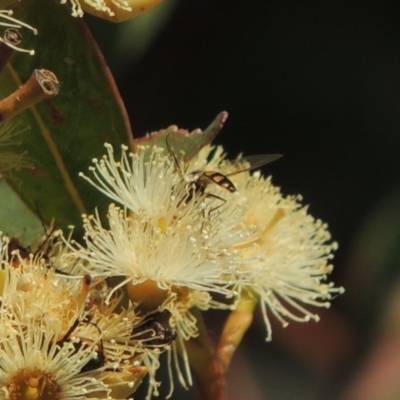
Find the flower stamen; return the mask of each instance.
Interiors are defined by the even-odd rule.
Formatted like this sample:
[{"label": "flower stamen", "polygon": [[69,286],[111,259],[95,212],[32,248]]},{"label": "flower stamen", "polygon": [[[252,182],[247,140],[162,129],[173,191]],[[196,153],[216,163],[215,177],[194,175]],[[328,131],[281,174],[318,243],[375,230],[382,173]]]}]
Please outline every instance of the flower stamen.
[{"label": "flower stamen", "polygon": [[[12,10],[0,10],[0,26],[4,26],[9,28],[13,28],[20,29],[24,27],[32,31],[35,36],[39,32],[33,27],[13,17],[12,18],[13,12]],[[35,52],[32,48],[31,50],[21,48],[15,45],[10,41],[8,40],[6,35],[0,37],[0,42],[4,43],[11,48],[17,51],[29,53],[29,54],[34,56]]]}]

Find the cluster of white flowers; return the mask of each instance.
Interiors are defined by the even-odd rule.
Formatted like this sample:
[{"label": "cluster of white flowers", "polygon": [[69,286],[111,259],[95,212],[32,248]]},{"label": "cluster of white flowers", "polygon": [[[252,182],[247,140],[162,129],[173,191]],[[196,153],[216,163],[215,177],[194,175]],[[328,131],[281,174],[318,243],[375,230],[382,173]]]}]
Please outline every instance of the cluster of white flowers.
[{"label": "cluster of white flowers", "polygon": [[[123,145],[120,157],[115,157],[112,145],[106,144],[107,154],[100,160],[94,159],[90,177],[82,174],[85,179],[114,202],[110,204],[106,224],[99,214],[84,216],[85,244],[69,243],[69,248],[83,263],[83,269],[92,276],[101,279],[120,276],[120,283],[109,293],[126,286],[131,301],[137,304],[141,313],[168,312],[170,317],[168,324],[176,332],[177,338],[167,345],[170,373],[173,368],[181,384],[186,387],[192,383],[185,342],[199,335],[193,309],[234,309],[243,291],[250,292],[259,300],[267,330],[267,340],[271,339],[270,315],[274,315],[285,327],[289,320],[301,321],[318,320],[318,316],[310,311],[307,306],[328,307],[332,298],[344,290],[325,281],[332,268],[329,263],[337,244],[332,241],[326,225],[310,216],[300,202],[300,197],[284,197],[268,178],[262,177],[258,171],[252,174],[244,167],[246,160],[237,160],[244,171],[236,176],[228,174],[235,164],[226,160],[222,149],[207,146],[182,169],[176,155],[158,147],[139,146],[133,154]],[[222,183],[227,175],[237,191],[229,193]]]},{"label": "cluster of white flowers", "polygon": [[[93,187],[110,199],[107,216],[96,210],[93,215],[83,215],[84,238],[64,237],[62,232],[53,230],[30,249],[23,247],[17,239],[0,234],[0,399],[97,399],[122,400],[133,394],[147,374],[148,398],[159,394],[157,374],[165,353],[170,380],[169,398],[173,395],[175,377],[185,389],[192,384],[187,343],[200,334],[198,315],[210,309],[235,310],[243,298],[250,296],[259,303],[266,328],[266,340],[272,339],[271,317],[275,317],[284,327],[291,321],[319,320],[314,307],[329,307],[331,299],[344,291],[326,280],[332,269],[330,261],[337,244],[331,240],[327,225],[309,215],[299,196],[286,196],[258,171],[251,173],[251,164],[247,159],[226,160],[222,147],[203,146],[205,136],[195,134],[194,147],[184,133],[174,127],[171,133],[159,132],[166,141],[166,149],[152,145],[138,145],[133,154],[123,145],[120,156],[115,156],[113,146],[106,144],[106,153],[100,160],[94,159],[89,175],[81,174]],[[72,16],[81,17],[86,12],[117,21],[132,17],[163,0],[56,0],[70,9]],[[17,145],[18,125],[6,123],[0,129],[0,175],[30,164],[25,153],[13,154],[8,147]],[[36,34],[36,29],[15,19],[10,10],[0,10],[0,26],[13,29],[28,28]],[[0,41],[15,50],[26,51],[0,36]],[[213,128],[218,131],[227,117],[224,112]],[[139,143],[152,143],[149,137]]]},{"label": "cluster of white flowers", "polygon": [[[252,173],[245,159],[228,162],[221,147],[206,146],[195,155],[155,146],[138,146],[134,154],[122,145],[120,157],[115,156],[113,147],[106,143],[107,155],[93,161],[89,176],[82,173],[82,177],[111,200],[107,215],[83,215],[84,238],[82,242],[63,237],[62,232],[54,232],[44,238],[32,255],[15,240],[2,236],[0,282],[1,307],[0,332],[0,389],[7,398],[40,398],[38,391],[51,396],[69,399],[124,398],[133,393],[145,375],[149,376],[148,398],[159,394],[156,372],[162,363],[161,354],[166,352],[172,396],[174,375],[185,388],[192,384],[186,342],[199,335],[196,313],[210,309],[234,310],[242,295],[250,294],[259,301],[266,326],[267,340],[271,339],[271,315],[286,326],[289,320],[304,322],[319,317],[307,307],[329,307],[331,299],[344,290],[326,281],[332,268],[329,264],[337,244],[332,241],[326,225],[308,214],[299,197],[286,197],[258,172]],[[239,167],[240,173],[231,173]],[[114,278],[113,286],[107,283]]]},{"label": "cluster of white flowers", "polygon": [[84,272],[81,261],[69,251],[60,237],[62,232],[55,232],[42,240],[33,253],[21,246],[15,238],[10,239],[0,234],[0,398],[37,400],[44,399],[125,399],[135,390],[145,375],[149,373],[151,386],[158,386],[154,378],[157,360],[152,361],[152,354],[160,353],[159,346],[154,346],[154,341],[164,339],[164,333],[157,331],[146,316],[139,315],[134,305],[121,309],[122,294],[114,291],[114,295],[110,295],[111,290],[105,280],[93,278]]}]

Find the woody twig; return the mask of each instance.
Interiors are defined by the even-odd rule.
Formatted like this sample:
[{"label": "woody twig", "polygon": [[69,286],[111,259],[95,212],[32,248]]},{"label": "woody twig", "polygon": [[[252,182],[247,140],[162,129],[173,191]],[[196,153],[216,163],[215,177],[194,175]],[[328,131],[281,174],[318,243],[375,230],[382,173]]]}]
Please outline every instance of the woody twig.
[{"label": "woody twig", "polygon": [[0,121],[5,121],[20,113],[24,110],[35,105],[42,100],[51,98],[56,96],[59,91],[59,83],[56,76],[50,71],[42,69],[35,69],[28,81],[20,87],[13,93],[6,98],[0,101]]}]

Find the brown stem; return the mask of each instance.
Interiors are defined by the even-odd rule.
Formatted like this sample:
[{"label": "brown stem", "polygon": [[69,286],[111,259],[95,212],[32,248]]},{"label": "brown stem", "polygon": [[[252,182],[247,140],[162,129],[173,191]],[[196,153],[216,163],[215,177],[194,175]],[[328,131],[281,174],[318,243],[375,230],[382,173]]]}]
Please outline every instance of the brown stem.
[{"label": "brown stem", "polygon": [[205,325],[200,311],[197,310],[193,313],[196,314],[199,336],[189,341],[186,346],[190,362],[199,391],[202,400],[226,400],[225,383],[225,374],[216,356],[215,345],[208,332]]},{"label": "brown stem", "polygon": [[0,121],[8,120],[26,109],[33,106],[39,102],[45,99],[51,98],[57,95],[59,91],[59,83],[56,76],[50,71],[42,69],[35,69],[28,81],[16,90],[16,91],[6,98],[0,101]]},{"label": "brown stem", "polygon": [[229,316],[226,321],[220,338],[217,347],[213,342],[205,326],[200,312],[197,312],[196,317],[198,322],[199,336],[191,340],[187,344],[187,349],[191,365],[199,390],[202,400],[227,400],[226,387],[226,378],[231,360],[243,337],[252,322],[254,309],[257,304],[257,299],[249,292],[243,291],[236,308]]},{"label": "brown stem", "polygon": [[2,72],[5,66],[11,58],[14,52],[14,48],[18,46],[21,42],[22,36],[18,30],[14,28],[9,28],[4,31],[4,36],[0,40],[0,72]]}]

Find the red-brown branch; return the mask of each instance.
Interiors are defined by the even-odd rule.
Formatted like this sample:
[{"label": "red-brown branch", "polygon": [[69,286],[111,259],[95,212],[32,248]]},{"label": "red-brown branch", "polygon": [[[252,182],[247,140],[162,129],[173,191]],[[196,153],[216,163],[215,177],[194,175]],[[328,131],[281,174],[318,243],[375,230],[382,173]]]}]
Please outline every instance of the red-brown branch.
[{"label": "red-brown branch", "polygon": [[35,69],[28,81],[20,87],[13,93],[6,98],[0,101],[0,121],[4,121],[9,119],[20,113],[24,110],[32,106],[45,99],[51,98],[57,95],[59,91],[59,83],[56,76],[50,71],[42,69]]}]

